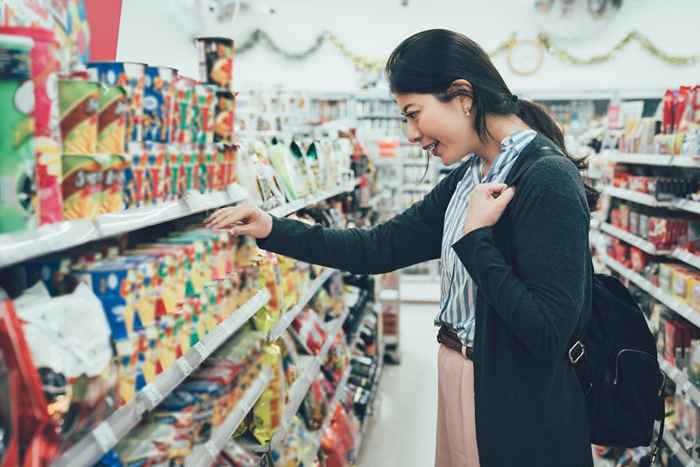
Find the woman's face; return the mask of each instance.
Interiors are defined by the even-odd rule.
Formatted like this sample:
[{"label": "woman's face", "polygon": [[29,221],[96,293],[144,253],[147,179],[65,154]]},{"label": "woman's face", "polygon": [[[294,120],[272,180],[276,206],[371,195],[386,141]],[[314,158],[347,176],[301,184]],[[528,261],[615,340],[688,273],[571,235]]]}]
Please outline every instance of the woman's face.
[{"label": "woman's face", "polygon": [[475,152],[479,146],[480,141],[474,128],[473,115],[471,111],[472,101],[469,97],[457,97],[447,102],[442,102],[432,94],[424,94],[397,94],[395,97],[405,119],[406,129],[406,134],[410,142],[418,144],[424,149],[430,150],[433,155],[440,158],[445,165],[450,165],[461,160],[467,155]]}]

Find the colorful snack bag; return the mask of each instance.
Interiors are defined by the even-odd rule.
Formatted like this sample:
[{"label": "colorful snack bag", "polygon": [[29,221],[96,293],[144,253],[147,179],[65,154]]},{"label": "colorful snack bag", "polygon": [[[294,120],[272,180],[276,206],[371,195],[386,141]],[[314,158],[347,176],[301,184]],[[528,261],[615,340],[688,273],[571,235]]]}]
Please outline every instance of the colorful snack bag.
[{"label": "colorful snack bag", "polygon": [[197,82],[193,79],[178,75],[176,79],[175,88],[175,96],[173,120],[173,132],[172,141],[178,143],[184,144],[193,142],[191,128],[196,125],[196,119],[194,118],[195,108],[194,110],[195,88]]},{"label": "colorful snack bag", "polygon": [[145,75],[146,65],[141,63],[121,62],[92,62],[87,65],[89,69],[96,69],[99,81],[104,84],[124,87],[127,92],[129,103],[129,109],[127,121],[127,136],[130,142],[139,142],[143,141],[143,118],[144,108],[143,99],[145,80]]},{"label": "colorful snack bag", "polygon": [[283,394],[286,394],[284,371],[282,367],[281,350],[277,344],[271,344],[263,349],[262,365],[272,369],[273,375],[272,379],[253,409],[255,419],[254,426],[252,430],[255,437],[260,443],[264,445],[268,444],[276,430],[280,427],[284,411],[284,407],[285,403]]},{"label": "colorful snack bag", "polygon": [[61,132],[63,140],[63,153],[73,155],[94,155],[97,151],[97,136],[98,132],[97,117],[99,102],[99,92],[100,88],[98,83],[82,80],[70,79],[68,80],[59,80],[59,99]]},{"label": "colorful snack bag", "polygon": [[103,168],[95,157],[84,155],[63,155],[62,160],[63,173],[62,178],[62,191],[64,203],[64,219],[73,220],[86,218],[93,219],[100,214],[102,207],[102,184]]},{"label": "colorful snack bag", "polygon": [[0,34],[5,34],[29,37],[35,42],[31,52],[31,73],[34,87],[35,151],[36,155],[37,211],[39,225],[62,221],[61,174],[61,139],[59,123],[57,76],[59,65],[57,54],[58,43],[55,39],[52,31],[34,27],[0,27]]},{"label": "colorful snack bag", "polygon": [[233,143],[235,111],[235,99],[234,94],[229,91],[218,91],[216,94],[216,107],[214,129],[214,142],[218,142],[230,144]]},{"label": "colorful snack bag", "polygon": [[299,315],[292,324],[293,334],[302,347],[310,354],[314,355],[318,355],[326,340],[327,334],[317,314],[310,308],[305,308]]},{"label": "colorful snack bag", "polygon": [[0,35],[0,155],[0,229],[0,233],[23,230],[35,226],[35,218],[32,204],[35,167],[34,146],[33,87],[30,78],[31,63],[29,54],[34,42],[30,39],[16,36]]},{"label": "colorful snack bag", "polygon": [[126,153],[126,146],[128,102],[126,90],[120,86],[116,86],[104,85],[101,90],[101,94],[99,103],[98,124],[98,131],[97,152],[104,154],[122,155]]},{"label": "colorful snack bag", "polygon": [[200,75],[201,81],[232,91],[233,89],[233,71],[234,49],[234,40],[220,37],[199,37],[197,42],[199,53]]},{"label": "colorful snack bag", "polygon": [[171,125],[172,115],[174,108],[174,84],[177,73],[175,69],[164,67],[152,67],[148,66],[145,71],[144,114],[144,140],[148,142],[162,143],[166,143],[170,142]]},{"label": "colorful snack bag", "polygon": [[124,207],[124,173],[126,166],[126,160],[124,156],[114,155],[100,155],[95,157],[102,168],[102,200],[100,214],[120,212]]}]

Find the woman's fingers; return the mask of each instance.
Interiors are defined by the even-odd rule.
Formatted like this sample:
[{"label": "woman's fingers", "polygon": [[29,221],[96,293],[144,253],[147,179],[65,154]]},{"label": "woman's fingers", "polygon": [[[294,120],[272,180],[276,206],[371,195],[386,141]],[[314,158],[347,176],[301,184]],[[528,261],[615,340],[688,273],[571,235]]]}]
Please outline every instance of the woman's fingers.
[{"label": "woman's fingers", "polygon": [[233,207],[221,209],[212,217],[208,224],[211,229],[220,229],[245,220],[251,213],[247,206],[242,205]]}]

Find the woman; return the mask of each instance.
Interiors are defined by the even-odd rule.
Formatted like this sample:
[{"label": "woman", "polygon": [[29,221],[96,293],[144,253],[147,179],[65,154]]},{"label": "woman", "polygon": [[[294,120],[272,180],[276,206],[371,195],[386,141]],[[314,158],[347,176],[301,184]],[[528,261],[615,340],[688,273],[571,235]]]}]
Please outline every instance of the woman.
[{"label": "woman", "polygon": [[538,105],[514,97],[484,51],[466,36],[446,30],[430,30],[416,34],[399,45],[388,60],[386,71],[392,90],[406,119],[408,138],[448,164],[460,164],[422,200],[397,217],[370,230],[321,228],[286,219],[274,218],[249,204],[220,210],[209,220],[212,228],[226,228],[238,235],[254,235],[262,248],[306,261],[358,273],[382,273],[436,258],[442,258],[441,305],[435,321],[439,327],[437,462],[437,467],[592,467],[592,458],[583,393],[567,354],[591,308],[591,264],[588,249],[589,212],[586,192],[577,165],[566,155],[560,129]]}]

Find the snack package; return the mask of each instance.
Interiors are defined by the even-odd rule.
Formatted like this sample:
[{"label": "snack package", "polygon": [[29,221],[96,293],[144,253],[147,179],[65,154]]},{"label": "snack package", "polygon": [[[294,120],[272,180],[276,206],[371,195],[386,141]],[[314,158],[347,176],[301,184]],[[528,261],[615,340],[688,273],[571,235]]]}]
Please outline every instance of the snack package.
[{"label": "snack package", "polygon": [[299,174],[299,178],[304,188],[301,191],[302,196],[314,193],[319,189],[311,171],[310,166],[299,143],[293,140],[289,148],[296,167],[296,173]]},{"label": "snack package", "polygon": [[172,425],[156,423],[142,423],[134,430],[114,448],[122,465],[128,466],[145,465],[168,465],[170,458],[170,446],[176,444],[177,434],[176,430]]},{"label": "snack package", "polygon": [[103,186],[103,167],[94,156],[84,155],[62,155],[62,178],[63,216],[65,220],[93,219],[99,215],[102,209],[103,198],[102,194]]},{"label": "snack package", "polygon": [[303,402],[300,413],[308,429],[312,431],[316,431],[320,429],[322,425],[328,410],[328,398],[323,384],[324,378],[320,374],[311,385],[309,390]]},{"label": "snack package", "polygon": [[31,352],[20,321],[15,311],[14,303],[0,289],[0,350],[11,373],[10,385],[16,398],[17,423],[8,443],[9,448],[2,462],[8,467],[14,467],[21,464],[21,460],[27,455],[47,464],[56,454],[59,441],[54,437],[44,439],[44,434],[51,433],[51,420],[39,375],[32,361]]},{"label": "snack package", "polygon": [[[34,365],[38,372],[44,388],[48,412],[60,436],[62,452],[73,445],[116,409],[117,372],[113,365],[110,332],[100,302],[86,285],[80,283],[73,294],[51,298],[43,283],[39,282],[16,300],[17,315],[23,322],[22,328],[28,343]],[[78,328],[73,324],[78,322],[82,323]]]},{"label": "snack package", "polygon": [[253,409],[255,419],[253,427],[251,431],[260,444],[267,445],[276,431],[281,426],[282,418],[284,413],[285,403],[283,396],[286,392],[284,371],[282,367],[281,350],[277,344],[272,344],[265,347],[263,354],[262,365],[272,369],[273,375],[272,379]]},{"label": "snack package", "polygon": [[3,194],[0,200],[0,233],[19,231],[34,227],[36,223],[35,212],[31,201],[34,195],[32,187],[35,179],[34,132],[34,94],[31,79],[31,67],[30,52],[34,42],[28,38],[5,35],[0,35],[0,117],[0,172]]},{"label": "snack package", "polygon": [[62,221],[61,173],[60,153],[62,145],[59,124],[57,77],[59,65],[56,52],[59,46],[52,31],[36,27],[1,27],[0,33],[33,39],[33,46],[31,50],[31,72],[34,88],[34,146],[36,157],[37,210],[39,225]]},{"label": "snack package", "polygon": [[124,191],[124,174],[127,163],[125,157],[118,155],[100,155],[95,157],[102,169],[102,201],[100,210],[100,214],[113,213],[123,210],[125,206]]},{"label": "snack package", "polygon": [[275,141],[268,148],[269,159],[271,164],[278,176],[285,195],[288,200],[295,200],[307,195],[304,190],[305,188],[300,179],[299,175],[296,171],[292,157],[289,148],[279,142]]},{"label": "snack package", "polygon": [[98,119],[97,119],[99,107],[100,89],[99,83],[75,79],[63,79],[58,81],[61,135],[63,142],[63,154],[91,156],[97,153]]},{"label": "snack package", "polygon": [[315,355],[319,354],[327,338],[327,334],[317,314],[310,308],[305,308],[294,321],[292,325],[293,335],[304,349],[310,354]]},{"label": "snack package", "polygon": [[122,155],[126,154],[128,99],[126,90],[120,86],[115,86],[103,85],[100,94],[98,120],[97,151],[102,154]]},{"label": "snack package", "polygon": [[197,39],[197,46],[199,54],[200,78],[203,82],[223,88],[229,91],[233,91],[234,42],[232,39],[220,37],[201,37]]}]

